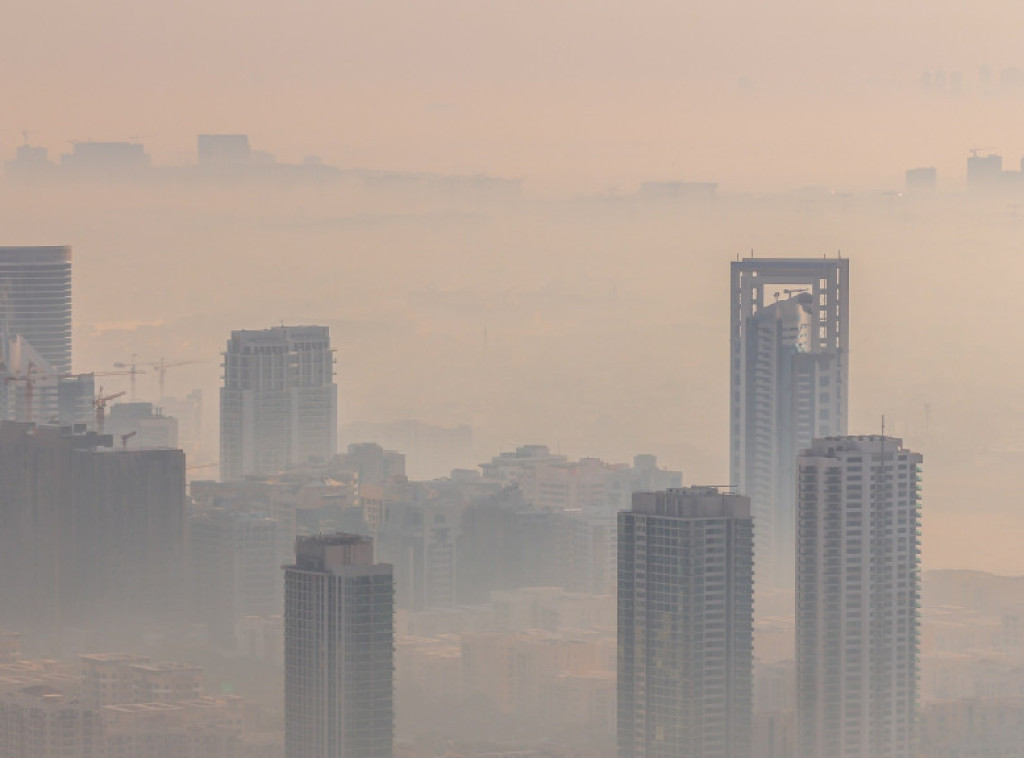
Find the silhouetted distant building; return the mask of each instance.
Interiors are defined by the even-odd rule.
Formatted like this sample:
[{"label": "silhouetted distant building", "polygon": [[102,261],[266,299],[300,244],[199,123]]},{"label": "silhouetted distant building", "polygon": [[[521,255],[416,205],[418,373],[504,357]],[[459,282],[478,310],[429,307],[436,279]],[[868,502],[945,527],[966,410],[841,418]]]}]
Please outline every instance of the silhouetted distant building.
[{"label": "silhouetted distant building", "polygon": [[373,540],[355,535],[337,534],[297,539],[295,564],[285,569],[285,758],[390,758],[393,752],[394,730],[394,584],[390,565],[373,563]]},{"label": "silhouetted distant building", "polygon": [[937,187],[937,170],[933,167],[921,167],[906,170],[905,187],[908,192],[927,191],[934,191]]},{"label": "silhouetted distant building", "polygon": [[1015,758],[1024,752],[1024,696],[994,696],[942,701],[928,703],[922,710],[920,721],[920,755],[938,758]]},{"label": "silhouetted distant building", "polygon": [[918,696],[920,600],[919,543],[919,468],[923,457],[904,448],[901,439],[872,435],[819,438],[799,458],[798,554],[797,559],[797,675],[798,753],[802,758],[910,758],[915,755]]},{"label": "silhouetted distant building", "polygon": [[247,134],[199,134],[197,140],[197,146],[198,162],[201,167],[233,167],[250,165],[252,157],[252,152]]},{"label": "silhouetted distant building", "polygon": [[263,330],[233,331],[224,354],[224,384],[221,390],[221,479],[228,481],[254,474],[277,474],[299,464],[329,461],[337,452],[337,386],[334,381],[334,359],[327,326],[281,326]]},{"label": "silhouetted distant building", "polygon": [[998,186],[1003,181],[1002,157],[996,154],[980,155],[976,152],[967,158],[967,185],[978,188]]},{"label": "silhouetted distant building", "polygon": [[73,143],[72,152],[61,156],[61,167],[67,174],[103,178],[117,178],[136,175],[150,168],[151,161],[142,144],[134,142],[115,142],[81,141]]},{"label": "silhouetted distant building", "polygon": [[716,195],[718,186],[716,182],[684,182],[651,181],[642,183],[638,195],[641,200],[686,200],[711,199]]},{"label": "silhouetted distant building", "polygon": [[415,479],[430,479],[444,476],[453,469],[468,466],[473,460],[473,430],[465,425],[449,428],[431,425],[413,420],[386,423],[353,423],[343,427],[342,432],[345,439],[351,442],[373,441],[384,447],[402,452],[407,456],[409,476]]},{"label": "silhouetted distant building", "polygon": [[43,178],[53,175],[56,169],[56,165],[49,161],[47,148],[25,144],[18,146],[15,159],[5,163],[5,177],[20,180],[27,180]]},{"label": "silhouetted distant building", "polygon": [[116,403],[110,407],[105,424],[105,430],[113,435],[116,445],[126,448],[178,448],[178,424],[176,419],[165,415],[151,403],[145,402]]},{"label": "silhouetted distant building", "polygon": [[731,263],[730,483],[750,499],[758,537],[758,587],[792,588],[794,559],[796,455],[816,437],[846,433],[849,371],[849,263],[848,259],[749,258]]},{"label": "silhouetted distant building", "polygon": [[338,456],[336,466],[339,470],[352,471],[358,475],[358,480],[361,485],[377,485],[385,483],[393,477],[406,477],[406,457],[403,453],[386,449],[374,442],[348,444],[347,453]]},{"label": "silhouetted distant building", "polygon": [[568,525],[570,536],[565,548],[565,565],[558,582],[575,591],[605,594],[614,593],[616,569],[616,519],[618,512],[628,508],[633,492],[660,490],[682,486],[682,472],[658,468],[656,456],[642,455],[636,457],[632,468],[624,464],[611,464],[592,457],[570,462],[566,456],[551,453],[546,445],[527,445],[495,457],[489,463],[481,464],[485,480],[517,485],[522,492],[524,501],[538,510],[558,511],[562,517],[558,520]]},{"label": "silhouetted distant building", "polygon": [[292,542],[292,531],[286,523],[253,513],[222,507],[198,507],[188,515],[188,546],[189,586],[193,618],[206,624],[214,641],[230,650],[235,648],[235,628],[240,619],[247,616],[268,617],[280,614],[283,604],[283,579],[280,568],[287,561]]},{"label": "silhouetted distant building", "polygon": [[751,753],[753,634],[753,526],[748,498],[705,487],[691,487],[660,492],[634,494],[632,510],[619,513],[618,650],[618,751],[620,758],[691,756],[695,758],[747,758]]}]

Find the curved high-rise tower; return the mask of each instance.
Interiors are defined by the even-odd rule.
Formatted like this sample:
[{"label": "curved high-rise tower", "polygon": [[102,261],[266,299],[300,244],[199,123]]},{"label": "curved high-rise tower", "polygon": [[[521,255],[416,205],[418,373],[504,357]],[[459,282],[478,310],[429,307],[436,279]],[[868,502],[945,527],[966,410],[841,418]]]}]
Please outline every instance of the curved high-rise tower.
[{"label": "curved high-rise tower", "polygon": [[33,349],[59,373],[69,373],[72,368],[72,260],[70,246],[31,246],[27,247],[0,247],[0,326],[4,326],[10,338],[19,335],[29,342]]}]

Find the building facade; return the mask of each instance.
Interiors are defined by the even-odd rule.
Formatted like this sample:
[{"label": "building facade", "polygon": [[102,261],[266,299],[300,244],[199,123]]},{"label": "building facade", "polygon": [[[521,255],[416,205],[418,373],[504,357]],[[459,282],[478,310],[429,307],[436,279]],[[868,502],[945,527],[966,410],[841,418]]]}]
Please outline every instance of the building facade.
[{"label": "building facade", "polygon": [[904,448],[900,439],[878,435],[819,438],[799,457],[799,483],[797,585],[797,685],[798,747],[800,758],[909,758],[915,754],[918,684],[920,570],[919,565],[919,475],[922,456]]},{"label": "building facade", "polygon": [[0,421],[0,549],[0,622],[33,635],[57,635],[69,627],[128,629],[132,623],[175,622],[181,614],[184,561],[185,463],[181,450],[113,450],[111,436],[59,427],[37,427],[33,424]]},{"label": "building facade", "polygon": [[394,730],[393,673],[394,669],[394,584],[391,565],[374,563],[372,539],[339,532],[335,535],[298,538],[294,565],[285,568],[285,758],[390,758],[393,752]]},{"label": "building facade", "polygon": [[194,507],[188,517],[189,595],[192,618],[206,624],[213,641],[229,649],[234,649],[236,644],[235,627],[243,617],[268,617],[280,614],[283,602],[283,579],[279,566],[288,561],[293,532],[284,522],[254,513],[222,507]]},{"label": "building facade", "polygon": [[730,483],[750,499],[758,536],[758,586],[791,589],[794,559],[796,455],[818,437],[846,434],[849,366],[848,289],[849,261],[845,259],[745,259],[731,263],[730,441]]},{"label": "building facade", "polygon": [[0,371],[4,378],[0,392],[0,416],[4,418],[50,423],[56,422],[59,416],[58,385],[69,381],[72,368],[72,341],[71,320],[72,298],[72,265],[70,248],[61,246],[45,247],[0,247],[0,353]]},{"label": "building facade", "polygon": [[706,486],[634,494],[632,510],[619,513],[618,642],[618,738],[620,758],[747,758],[751,753],[753,600],[753,527],[749,499]]},{"label": "building facade", "polygon": [[60,374],[70,373],[72,369],[72,263],[71,248],[62,246],[46,247],[0,247],[0,323],[11,338],[19,334]]},{"label": "building facade", "polygon": [[334,362],[328,327],[314,326],[280,327],[258,330],[233,331],[224,356],[224,385],[221,390],[221,478],[226,482],[248,475],[276,474],[298,464],[329,460],[337,453],[337,387],[334,381]]}]

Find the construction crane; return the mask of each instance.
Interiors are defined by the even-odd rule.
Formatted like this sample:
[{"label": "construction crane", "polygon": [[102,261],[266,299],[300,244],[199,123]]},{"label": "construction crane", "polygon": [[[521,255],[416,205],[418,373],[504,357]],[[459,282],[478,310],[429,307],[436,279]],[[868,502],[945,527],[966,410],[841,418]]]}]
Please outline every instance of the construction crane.
[{"label": "construction crane", "polygon": [[108,395],[104,395],[102,386],[101,386],[93,403],[96,413],[96,432],[102,435],[104,428],[106,406],[108,402],[125,395],[126,391],[122,391]]},{"label": "construction crane", "polygon": [[157,372],[159,383],[159,399],[161,403],[164,401],[165,393],[165,385],[166,369],[198,363],[198,361],[192,360],[178,361],[168,363],[162,356],[159,362],[145,364],[152,368]]},{"label": "construction crane", "polygon": [[147,373],[143,370],[138,369],[138,365],[137,361],[138,357],[137,353],[132,353],[129,362],[118,362],[114,363],[114,367],[120,369],[126,369],[126,373],[130,375],[130,398],[133,402],[136,398],[136,393],[137,375]]},{"label": "construction crane", "polygon": [[86,376],[110,376],[129,375],[130,371],[87,372],[81,373],[54,373],[46,370],[29,360],[26,371],[22,373],[13,373],[3,377],[5,383],[20,382],[25,382],[25,421],[34,422],[34,389],[37,381],[51,379],[78,378]]},{"label": "construction crane", "polygon": [[34,420],[34,386],[37,378],[45,379],[50,375],[44,371],[40,367],[30,360],[24,373],[18,373],[10,374],[4,377],[5,383],[18,382],[25,382],[25,416],[24,421],[31,422]]}]

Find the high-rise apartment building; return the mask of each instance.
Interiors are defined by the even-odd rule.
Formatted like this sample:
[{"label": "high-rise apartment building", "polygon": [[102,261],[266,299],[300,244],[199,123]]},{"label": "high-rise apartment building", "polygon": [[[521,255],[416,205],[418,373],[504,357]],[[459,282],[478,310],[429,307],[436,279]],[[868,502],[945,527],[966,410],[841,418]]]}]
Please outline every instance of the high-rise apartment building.
[{"label": "high-rise apartment building", "polygon": [[19,335],[28,341],[34,350],[59,373],[66,374],[72,371],[72,333],[71,329],[72,287],[72,264],[70,247],[61,246],[46,247],[0,247],[0,324],[11,339]]},{"label": "high-rise apartment building", "polygon": [[334,535],[298,538],[294,565],[285,567],[285,758],[390,758],[393,751],[394,584],[391,565],[374,563],[372,539],[342,532]]},{"label": "high-rise apartment building", "polygon": [[61,396],[64,390],[75,390],[78,379],[70,377],[72,358],[71,309],[72,304],[71,252],[69,247],[0,247],[0,370],[3,374],[0,390],[0,418],[54,423],[61,419],[61,406],[69,401]]},{"label": "high-rise apartment building", "polygon": [[207,624],[211,636],[217,643],[230,649],[235,647],[235,628],[240,619],[247,616],[268,617],[280,614],[283,601],[283,578],[279,567],[290,559],[293,530],[285,523],[256,513],[224,507],[194,507],[188,518],[189,594],[193,618]]},{"label": "high-rise apartment building", "polygon": [[799,457],[798,555],[797,572],[797,675],[798,745],[800,758],[908,758],[914,754],[917,706],[919,601],[919,475],[922,456],[904,448],[900,439],[877,435],[819,438]]},{"label": "high-rise apartment building", "polygon": [[747,259],[731,263],[730,443],[730,483],[750,499],[758,537],[758,586],[792,588],[794,559],[796,456],[817,437],[846,434],[849,372],[848,283],[848,259]]},{"label": "high-rise apartment building", "polygon": [[251,474],[275,474],[298,464],[329,460],[337,453],[337,387],[334,381],[334,361],[327,326],[282,326],[263,330],[233,331],[224,356],[224,385],[221,390],[221,478],[227,482]]},{"label": "high-rise apartment building", "polygon": [[634,494],[632,510],[619,513],[618,640],[618,737],[620,758],[746,758],[751,753],[753,599],[753,525],[748,497],[723,493],[712,487],[692,487]]}]

